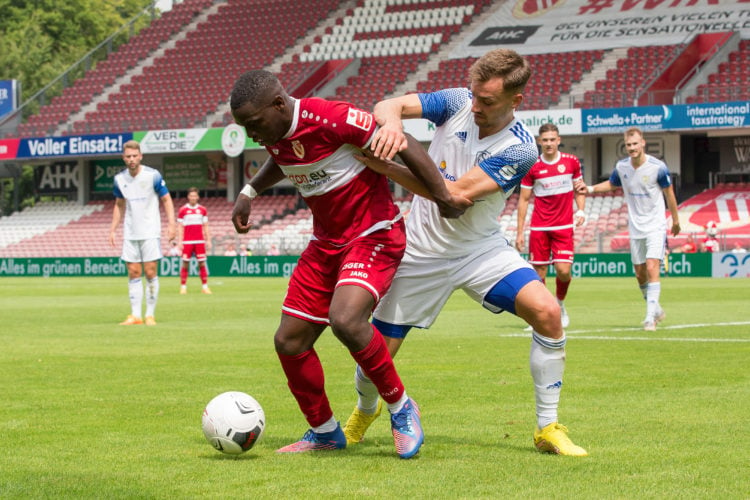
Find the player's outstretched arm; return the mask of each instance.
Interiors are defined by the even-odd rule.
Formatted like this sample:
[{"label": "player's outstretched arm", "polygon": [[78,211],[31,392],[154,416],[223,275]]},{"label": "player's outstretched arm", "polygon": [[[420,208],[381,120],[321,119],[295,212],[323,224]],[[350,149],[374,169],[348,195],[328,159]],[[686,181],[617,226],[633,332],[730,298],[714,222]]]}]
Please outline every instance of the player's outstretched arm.
[{"label": "player's outstretched arm", "polygon": [[250,183],[245,186],[237,197],[233,210],[231,218],[236,231],[241,234],[247,233],[250,229],[252,225],[250,220],[251,208],[251,201],[262,192],[284,179],[285,175],[278,165],[269,157],[253,178]]},{"label": "player's outstretched arm", "polygon": [[407,134],[408,147],[399,153],[400,157],[411,172],[429,192],[431,198],[438,206],[443,217],[454,218],[459,216],[472,204],[470,200],[454,196],[450,191],[443,177],[424,147],[411,135]]},{"label": "player's outstretched arm", "polygon": [[360,155],[354,155],[355,159],[361,162],[371,169],[389,178],[393,181],[402,186],[411,192],[426,198],[432,200],[432,196],[426,187],[406,166],[391,160],[385,160],[376,158],[372,152],[366,150]]},{"label": "player's outstretched arm", "polygon": [[406,149],[408,145],[408,141],[403,131],[402,119],[417,118],[422,117],[422,109],[421,102],[415,93],[406,95],[378,102],[374,107],[373,114],[379,127],[374,137],[370,147],[376,157],[385,160],[392,160],[397,153]]},{"label": "player's outstretched arm", "polygon": [[597,192],[606,192],[615,190],[617,187],[612,184],[609,180],[601,182],[595,185],[587,186],[584,181],[580,180],[575,182],[574,187],[577,194],[583,194],[583,195],[596,193]]}]

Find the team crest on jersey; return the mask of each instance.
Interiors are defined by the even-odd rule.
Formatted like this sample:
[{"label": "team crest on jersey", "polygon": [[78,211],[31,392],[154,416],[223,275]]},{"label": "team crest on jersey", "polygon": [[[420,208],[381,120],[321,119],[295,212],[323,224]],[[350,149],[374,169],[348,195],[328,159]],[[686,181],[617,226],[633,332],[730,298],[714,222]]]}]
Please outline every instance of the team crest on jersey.
[{"label": "team crest on jersey", "polygon": [[482,151],[481,151],[476,154],[474,163],[475,165],[479,165],[482,161],[489,159],[492,155],[489,151],[485,150],[484,150]]},{"label": "team crest on jersey", "polygon": [[563,165],[558,165],[558,167],[557,168],[559,173],[564,173],[566,169],[567,168]]},{"label": "team crest on jersey", "polygon": [[298,158],[300,159],[304,158],[305,152],[304,146],[297,140],[295,140],[291,143],[293,151]]},{"label": "team crest on jersey", "polygon": [[373,117],[370,113],[350,107],[347,116],[346,123],[366,131],[370,129],[373,121]]}]

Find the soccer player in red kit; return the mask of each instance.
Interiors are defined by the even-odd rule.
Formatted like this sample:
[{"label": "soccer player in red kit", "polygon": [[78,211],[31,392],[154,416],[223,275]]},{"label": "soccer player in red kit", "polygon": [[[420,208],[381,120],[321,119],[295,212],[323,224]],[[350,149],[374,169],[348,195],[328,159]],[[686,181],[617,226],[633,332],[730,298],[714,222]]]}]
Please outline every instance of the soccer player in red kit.
[{"label": "soccer player in red kit", "polygon": [[[291,390],[310,427],[301,440],[277,450],[282,453],[340,449],[346,447],[346,439],[331,409],[324,387],[324,371],[313,345],[328,325],[375,385],[391,413],[391,426],[397,452],[401,458],[410,458],[418,452],[423,440],[419,408],[406,392],[382,336],[368,321],[373,308],[388,289],[405,249],[405,227],[400,211],[393,202],[387,178],[367,168],[353,157],[371,144],[377,126],[371,114],[348,103],[312,98],[297,99],[289,96],[273,74],[261,69],[242,74],[232,88],[230,106],[235,121],[244,128],[251,139],[266,148],[270,156],[258,172],[239,194],[232,215],[233,224],[240,234],[249,231],[252,199],[285,178],[293,182],[313,214],[313,236],[293,271],[282,307],[282,317],[274,338],[275,348]],[[450,207],[459,205],[451,196],[436,169],[414,173],[423,178],[446,215],[456,216],[461,212]]]},{"label": "soccer player in red kit", "polygon": [[[558,150],[561,140],[558,127],[550,122],[540,126],[538,141],[543,153],[522,181],[517,209],[517,230],[516,247],[521,252],[524,245],[524,229],[528,207],[532,191],[536,197],[530,223],[529,246],[529,262],[545,284],[549,263],[554,264],[556,276],[556,296],[561,309],[562,328],[568,327],[570,322],[564,303],[571,280],[571,271],[574,255],[574,225],[579,228],[585,221],[585,196],[575,192],[574,182],[582,179],[582,171],[579,159],[573,155]],[[574,199],[577,211],[573,212]]]},{"label": "soccer player in red kit", "polygon": [[181,248],[182,264],[180,275],[181,288],[180,294],[187,294],[187,282],[190,260],[194,254],[199,266],[199,274],[202,285],[202,294],[212,294],[207,282],[208,272],[206,264],[207,252],[211,247],[210,234],[208,223],[207,209],[199,203],[199,193],[197,187],[190,187],[187,194],[188,202],[180,208],[177,219],[180,229],[178,237],[178,244]]}]

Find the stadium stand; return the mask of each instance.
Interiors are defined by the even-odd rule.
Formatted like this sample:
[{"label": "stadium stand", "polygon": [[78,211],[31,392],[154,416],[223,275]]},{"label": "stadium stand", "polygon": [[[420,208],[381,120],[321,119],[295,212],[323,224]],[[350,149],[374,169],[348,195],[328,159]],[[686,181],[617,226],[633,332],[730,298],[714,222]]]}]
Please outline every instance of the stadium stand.
[{"label": "stadium stand", "polygon": [[[502,3],[489,0],[371,0],[278,2],[274,0],[183,0],[122,46],[20,126],[19,136],[35,136],[203,126],[222,126],[232,122],[225,99],[237,73],[241,68],[265,67],[277,73],[287,88],[349,101],[366,108],[388,94],[464,86],[473,58],[443,58],[454,39]],[[557,107],[593,107],[632,106],[645,80],[659,75],[686,47],[682,45],[648,46],[623,49],[593,50],[527,55],[534,68],[555,68],[534,73],[523,104],[523,110]],[[111,202],[93,202],[70,212],[61,209],[42,223],[30,217],[47,207],[47,202],[0,220],[0,256],[108,256],[120,254],[106,243],[107,228],[111,220]],[[231,204],[224,200],[205,198],[216,243],[230,242],[263,255],[272,244],[291,254],[304,246],[310,233],[309,213],[294,196],[265,196],[253,207],[258,226],[247,235],[237,236],[230,222]],[[750,40],[740,40],[736,50],[720,56],[716,72],[709,74],[688,102],[747,99],[747,63],[750,59]],[[576,251],[600,251],[609,237],[620,235],[627,224],[621,193],[592,197],[587,204],[588,224],[576,232]],[[499,219],[509,239],[515,239],[517,196],[512,196]],[[721,201],[730,192],[718,188],[704,194]],[[403,210],[408,211],[409,200],[401,200]],[[13,217],[26,221],[22,224],[10,223]],[[576,100],[580,88],[590,88]],[[174,200],[177,209],[185,200]],[[623,250],[613,242],[610,249]],[[282,17],[285,22],[269,22]]]},{"label": "stadium stand", "polygon": [[[86,256],[95,257],[120,256],[121,246],[113,248],[109,245],[108,238],[114,201],[92,202],[82,207],[74,202],[47,202],[0,219],[0,257],[65,257]],[[208,209],[210,227],[216,252],[227,240],[239,245],[241,238],[237,235],[231,222],[232,204],[222,198],[202,198],[201,203]],[[261,229],[291,213],[298,212],[298,198],[294,195],[260,196],[254,205],[252,219]],[[187,201],[183,198],[174,200],[175,210],[180,208]],[[118,243],[122,237],[122,225],[116,235]],[[162,240],[163,250],[166,254],[169,242]],[[165,214],[162,210],[162,224],[166,224]]]},{"label": "stadium stand", "polygon": [[747,65],[750,61],[750,40],[741,40],[737,49],[729,53],[726,61],[719,63],[717,71],[708,75],[708,81],[697,86],[696,93],[687,98],[687,103],[698,103],[722,101],[738,101],[750,99],[750,90],[746,84],[750,79],[750,70]]},{"label": "stadium stand", "polygon": [[[101,210],[102,206],[95,204],[82,206],[74,202],[48,202],[39,204],[22,211],[15,212],[11,215],[0,218],[0,256],[36,256],[37,249],[25,248],[24,242],[40,237],[45,234],[56,233],[57,229],[71,223],[97,215]],[[49,247],[50,252],[55,247]],[[40,247],[38,251],[44,251]]]},{"label": "stadium stand", "polygon": [[97,98],[108,93],[108,89],[115,85],[116,81],[150,55],[163,43],[180,30],[203,9],[211,4],[213,0],[185,0],[173,9],[165,13],[140,32],[127,43],[122,45],[105,60],[99,63],[82,78],[76,81],[37,113],[33,115],[19,127],[19,136],[41,136],[64,132],[71,116],[75,116],[80,110],[96,102]]}]

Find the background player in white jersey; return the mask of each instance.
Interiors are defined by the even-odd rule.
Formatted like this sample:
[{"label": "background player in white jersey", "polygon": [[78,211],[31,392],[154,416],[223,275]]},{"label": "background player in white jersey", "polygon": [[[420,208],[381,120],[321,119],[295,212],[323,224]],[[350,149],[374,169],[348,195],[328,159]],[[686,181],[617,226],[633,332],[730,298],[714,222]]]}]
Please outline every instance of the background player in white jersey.
[{"label": "background player in white jersey", "polygon": [[[569,327],[569,318],[564,303],[571,280],[571,269],[574,257],[574,225],[579,228],[585,221],[585,195],[575,192],[574,181],[582,180],[582,172],[579,159],[573,155],[558,151],[561,140],[558,127],[551,123],[541,125],[537,141],[543,152],[527,175],[522,179],[517,208],[517,228],[516,247],[521,253],[524,248],[524,229],[529,203],[533,191],[535,201],[530,223],[529,246],[529,261],[545,284],[549,264],[554,264],[556,278],[556,297],[561,309],[561,317],[563,329]],[[573,208],[574,199],[577,210],[574,215]]]},{"label": "background player in white jersey", "polygon": [[[260,193],[286,177],[292,182],[305,200],[313,215],[313,236],[293,272],[283,304],[281,321],[274,338],[275,347],[291,391],[310,426],[301,440],[277,450],[286,453],[346,448],[346,440],[325,393],[323,368],[314,348],[315,343],[328,325],[377,387],[377,391],[389,405],[394,440],[399,457],[410,458],[418,452],[423,440],[419,408],[407,394],[382,337],[369,322],[372,309],[389,287],[405,248],[405,230],[400,211],[393,201],[387,179],[355,160],[354,154],[369,146],[377,127],[372,115],[347,103],[313,98],[297,99],[290,97],[273,74],[266,71],[249,71],[238,78],[232,91],[230,105],[235,121],[246,129],[248,137],[266,148],[270,157],[237,198],[232,217],[236,231],[246,233],[250,227],[251,201]],[[428,169],[426,181],[446,200],[452,200],[438,173]]]},{"label": "background player in white jersey", "polygon": [[208,285],[207,251],[211,249],[211,240],[208,220],[207,209],[199,203],[200,196],[197,187],[190,187],[187,192],[188,202],[180,208],[178,212],[177,221],[180,226],[178,237],[179,246],[181,247],[182,265],[180,272],[180,279],[181,285],[180,294],[186,294],[190,260],[195,255],[199,268],[199,275],[202,285],[202,293],[207,294],[212,293]]},{"label": "background player in white jersey", "polygon": [[659,302],[661,289],[660,278],[661,263],[664,258],[667,226],[667,219],[665,213],[665,197],[672,219],[671,235],[676,236],[680,231],[679,214],[670,174],[665,162],[645,153],[646,142],[640,129],[633,127],[624,132],[625,147],[629,157],[618,161],[609,179],[592,186],[587,186],[582,181],[576,184],[578,193],[587,194],[610,191],[622,186],[628,209],[628,222],[631,254],[631,258],[640,290],[647,304],[643,328],[647,331],[654,331],[658,323],[667,317]]},{"label": "background player in white jersey", "polygon": [[[488,52],[474,63],[469,72],[471,89],[447,89],[432,93],[411,94],[377,103],[374,114],[381,127],[371,147],[379,160],[360,157],[361,161],[415,192],[407,223],[407,249],[391,288],[375,310],[373,322],[385,337],[391,354],[395,355],[410,328],[429,328],[453,292],[460,289],[493,313],[508,311],[521,317],[533,327],[530,355],[530,366],[536,394],[537,427],[532,439],[539,450],[567,455],[585,456],[587,451],[571,442],[557,416],[565,359],[565,337],[561,322],[559,305],[531,267],[510,244],[502,233],[498,219],[506,200],[535,162],[538,155],[533,136],[513,114],[523,99],[522,93],[531,73],[526,60],[514,51],[501,49]],[[417,161],[423,148],[405,143],[401,119],[426,118],[438,126],[429,149],[431,167],[440,170],[451,192],[474,202],[458,219],[442,219],[435,205],[426,198],[426,191],[407,169],[389,160],[398,150],[406,164]],[[364,373],[358,368],[354,377],[360,399],[345,427],[348,442],[359,442],[368,426],[377,416],[380,405],[378,395]]]},{"label": "background player in white jersey", "polygon": [[127,141],[123,148],[123,159],[127,168],[115,176],[114,183],[115,202],[109,237],[110,244],[115,247],[115,231],[124,218],[122,260],[127,263],[129,282],[129,295],[131,306],[131,313],[121,325],[143,324],[142,305],[144,292],[141,275],[146,274],[146,308],[145,323],[150,326],[155,325],[155,310],[159,294],[158,261],[162,257],[161,242],[161,220],[159,206],[160,199],[166,213],[168,224],[168,237],[170,241],[174,239],[176,231],[174,208],[170,194],[159,171],[141,164],[142,156],[139,143],[135,141]]}]

